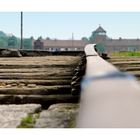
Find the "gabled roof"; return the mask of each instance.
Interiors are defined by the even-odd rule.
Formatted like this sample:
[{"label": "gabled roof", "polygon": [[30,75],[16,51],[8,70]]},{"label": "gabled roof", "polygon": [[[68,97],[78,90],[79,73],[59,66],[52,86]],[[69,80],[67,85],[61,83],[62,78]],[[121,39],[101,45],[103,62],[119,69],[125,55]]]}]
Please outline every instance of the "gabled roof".
[{"label": "gabled roof", "polygon": [[84,47],[89,43],[87,41],[79,40],[44,40],[43,39],[44,47],[53,48],[53,47],[56,48],[75,48],[73,47],[79,48]]},{"label": "gabled roof", "polygon": [[134,46],[140,46],[140,40],[138,39],[120,39],[122,40],[116,39],[112,39],[114,40],[106,40],[105,42],[106,46],[113,46],[113,47],[117,46],[121,46],[121,47],[125,46],[129,47]]},{"label": "gabled roof", "polygon": [[98,33],[101,32],[105,32],[106,34],[106,32],[99,24],[99,27],[94,31]]}]

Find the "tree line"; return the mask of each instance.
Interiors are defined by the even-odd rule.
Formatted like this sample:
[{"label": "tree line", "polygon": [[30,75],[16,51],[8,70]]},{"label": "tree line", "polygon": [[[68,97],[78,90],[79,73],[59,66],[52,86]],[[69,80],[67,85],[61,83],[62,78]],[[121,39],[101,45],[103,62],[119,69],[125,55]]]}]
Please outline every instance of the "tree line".
[{"label": "tree line", "polygon": [[[20,47],[21,39],[13,35],[8,35],[1,31],[0,32],[0,48],[12,48],[19,49]],[[32,49],[32,37],[30,38],[25,38],[23,39],[23,43],[24,49]]]}]

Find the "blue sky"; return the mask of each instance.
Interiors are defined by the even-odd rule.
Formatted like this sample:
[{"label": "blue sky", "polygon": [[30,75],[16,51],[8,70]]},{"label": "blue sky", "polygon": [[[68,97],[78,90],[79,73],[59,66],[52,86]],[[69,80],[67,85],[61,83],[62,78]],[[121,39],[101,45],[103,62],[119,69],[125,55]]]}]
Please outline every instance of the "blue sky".
[{"label": "blue sky", "polygon": [[[120,38],[118,37],[127,38],[140,38],[140,12],[24,12],[23,14],[24,20],[23,24],[24,30],[24,37],[29,37],[34,36],[34,38],[38,38],[36,37],[41,36],[44,38],[48,37],[52,38],[63,39],[69,39],[72,37],[72,33],[74,33],[74,38],[76,39],[80,39],[84,36],[88,37],[90,36],[92,31],[93,31],[101,24],[102,27],[107,31],[107,35],[112,38]],[[0,12],[0,30],[4,31],[6,33],[12,33],[17,36],[19,37],[20,35],[20,12]]]}]

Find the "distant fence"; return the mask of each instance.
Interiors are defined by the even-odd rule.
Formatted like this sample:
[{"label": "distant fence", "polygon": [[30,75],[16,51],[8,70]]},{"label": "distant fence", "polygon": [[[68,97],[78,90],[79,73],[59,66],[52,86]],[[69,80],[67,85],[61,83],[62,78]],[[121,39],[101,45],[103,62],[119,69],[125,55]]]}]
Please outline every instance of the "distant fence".
[{"label": "distant fence", "polygon": [[86,73],[82,82],[82,88],[79,115],[78,113],[77,122],[77,127],[80,128],[84,127],[85,128],[129,128],[127,127],[135,128],[139,127],[140,129],[140,86],[138,82],[136,81],[135,77],[126,73],[121,72],[115,67],[106,61],[102,59],[94,49],[95,45],[96,44],[90,44],[85,47],[85,52],[87,61],[86,68]]}]

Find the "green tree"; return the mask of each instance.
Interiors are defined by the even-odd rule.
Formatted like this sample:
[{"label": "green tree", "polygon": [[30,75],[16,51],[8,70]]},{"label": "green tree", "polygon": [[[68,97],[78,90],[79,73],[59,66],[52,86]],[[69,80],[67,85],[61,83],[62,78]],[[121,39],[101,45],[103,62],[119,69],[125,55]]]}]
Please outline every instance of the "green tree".
[{"label": "green tree", "polygon": [[89,41],[87,37],[82,37],[82,40],[85,41]]},{"label": "green tree", "polygon": [[0,31],[0,47],[2,48],[6,48],[8,45],[8,37],[4,32]]},{"label": "green tree", "polygon": [[7,46],[7,42],[2,38],[0,38],[0,47],[2,48],[6,48]]},{"label": "green tree", "polygon": [[48,37],[46,37],[46,40],[50,40],[50,38]]},{"label": "green tree", "polygon": [[33,40],[35,38],[32,36],[29,38]]},{"label": "green tree", "polygon": [[32,49],[32,39],[30,38],[28,39],[24,39],[23,41],[24,49]]},{"label": "green tree", "polygon": [[42,40],[43,39],[41,35],[40,37],[37,38],[40,40]]},{"label": "green tree", "polygon": [[8,47],[13,48],[17,48],[18,44],[18,41],[16,37],[14,36],[10,36],[8,39]]}]

